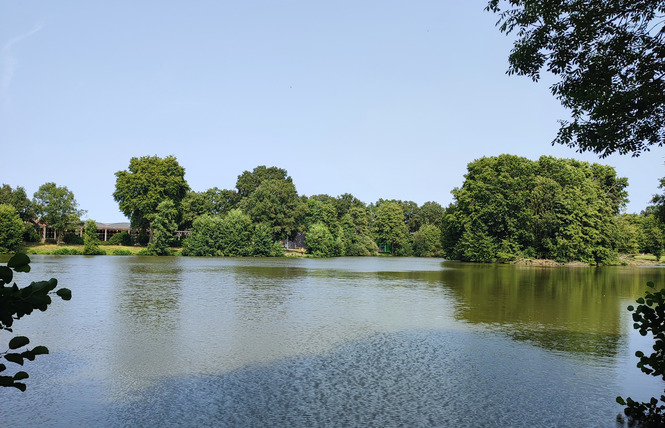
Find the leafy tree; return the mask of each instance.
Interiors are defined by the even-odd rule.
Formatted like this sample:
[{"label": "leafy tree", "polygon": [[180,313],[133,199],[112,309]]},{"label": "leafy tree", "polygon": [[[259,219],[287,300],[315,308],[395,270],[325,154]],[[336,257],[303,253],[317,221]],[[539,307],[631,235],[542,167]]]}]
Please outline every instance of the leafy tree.
[{"label": "leafy tree", "polygon": [[217,244],[221,255],[225,256],[240,257],[248,256],[252,255],[252,239],[255,228],[250,217],[244,213],[239,209],[234,209],[224,216],[220,225],[220,237]]},{"label": "leafy tree", "polygon": [[215,215],[204,214],[194,220],[190,236],[185,239],[183,243],[183,255],[192,256],[218,256],[222,255],[222,251],[218,244],[222,238],[222,220],[221,216]]},{"label": "leafy tree", "polygon": [[60,187],[51,181],[42,185],[34,195],[33,204],[35,211],[41,219],[45,223],[53,228],[55,232],[57,241],[62,242],[63,236],[65,231],[78,225],[81,223],[80,217],[87,211],[78,209],[78,204],[73,193],[64,186]]},{"label": "leafy tree", "polygon": [[270,179],[260,184],[250,195],[242,200],[240,204],[240,208],[249,215],[254,223],[266,223],[272,228],[274,240],[281,239],[296,231],[296,219],[299,215],[302,204],[295,187],[290,180],[282,180]]},{"label": "leafy tree", "polygon": [[236,184],[237,193],[239,194],[241,198],[247,198],[265,182],[271,180],[284,181],[292,183],[292,180],[285,169],[272,166],[268,167],[261,165],[254,168],[252,172],[246,171],[239,175]]},{"label": "leafy tree", "polygon": [[172,200],[179,218],[180,214],[180,205],[189,188],[184,176],[186,171],[179,164],[174,156],[168,156],[163,159],[157,156],[144,156],[139,158],[131,157],[128,170],[119,171],[115,173],[116,177],[116,184],[113,196],[115,201],[119,203],[120,211],[130,219],[132,227],[140,229],[145,234],[150,227],[157,214],[157,208],[160,203],[166,200]]},{"label": "leafy tree", "polygon": [[85,222],[84,239],[84,248],[83,255],[103,255],[107,253],[99,247],[100,241],[97,232],[97,224],[95,220],[89,219]]},{"label": "leafy tree", "polygon": [[413,220],[414,226],[418,230],[425,225],[433,225],[441,228],[442,223],[445,212],[444,208],[436,202],[429,201],[423,204],[418,210]]},{"label": "leafy tree", "polygon": [[115,234],[108,240],[108,245],[114,245],[133,246],[133,241],[131,235],[127,231],[123,231]]},{"label": "leafy tree", "polygon": [[0,254],[17,252],[22,240],[24,229],[24,224],[16,210],[13,206],[6,204],[0,204]]},{"label": "leafy tree", "polygon": [[618,234],[617,243],[618,252],[624,254],[633,254],[640,251],[640,239],[641,217],[637,214],[621,214],[617,219]]},{"label": "leafy tree", "polygon": [[470,163],[462,188],[452,190],[455,204],[446,210],[443,225],[444,250],[446,257],[469,261],[508,261],[520,256],[556,259],[560,261],[579,260],[590,263],[615,263],[619,236],[616,217],[625,203],[627,179],[617,177],[613,168],[569,159],[559,159],[543,156],[537,162],[511,155],[502,155],[497,157],[482,158]]},{"label": "leafy tree", "polygon": [[284,248],[278,241],[274,241],[272,237],[272,229],[268,224],[260,223],[255,225],[254,233],[252,237],[251,254],[252,256],[263,257],[279,257],[285,254]]},{"label": "leafy tree", "polygon": [[3,184],[0,188],[0,204],[7,204],[13,206],[18,213],[23,222],[33,222],[36,217],[32,202],[28,198],[24,188],[19,186],[13,189],[7,184]]},{"label": "leafy tree", "polygon": [[148,245],[146,253],[152,255],[164,256],[165,255],[171,255],[170,245],[173,240],[173,234],[177,228],[177,224],[176,220],[178,215],[175,204],[172,200],[166,199],[157,205],[156,213],[151,223],[153,238],[152,242]]},{"label": "leafy tree", "polygon": [[373,232],[376,243],[387,244],[392,254],[399,255],[409,255],[410,249],[409,234],[409,230],[404,217],[404,212],[401,204],[397,201],[382,201],[375,210],[375,216],[373,226]]},{"label": "leafy tree", "polygon": [[441,232],[439,228],[432,224],[425,224],[413,235],[413,248],[415,256],[424,257],[442,257],[443,251],[441,241]]},{"label": "leafy tree", "polygon": [[665,0],[627,2],[622,0],[590,1],[564,0],[551,1],[521,0],[490,0],[486,9],[499,14],[499,25],[502,33],[516,32],[518,36],[510,56],[508,73],[528,76],[537,81],[543,68],[561,79],[550,87],[551,91],[572,114],[572,121],[563,121],[554,142],[577,148],[580,152],[591,151],[604,157],[615,152],[637,156],[652,145],[663,146],[665,135],[665,45],[663,38],[665,34],[662,17],[665,7]]},{"label": "leafy tree", "polygon": [[307,231],[305,242],[307,248],[307,252],[311,254],[315,257],[333,257],[335,254],[335,239],[326,226],[322,223],[316,223],[311,225]]},{"label": "leafy tree", "polygon": [[[11,284],[15,272],[30,272],[30,259],[24,254],[19,254],[14,255],[8,262],[6,266],[0,266],[0,330],[13,332],[14,322],[31,313],[35,310],[45,311],[52,300],[50,296],[57,286],[57,279],[46,281],[33,282],[23,288],[19,288],[16,283]],[[15,336],[8,342],[8,351],[0,352],[0,357],[8,362],[23,366],[25,361],[33,361],[37,355],[49,354],[49,350],[44,346],[37,346],[31,349],[24,348],[31,342],[27,336]],[[14,387],[24,392],[27,387],[22,381],[30,377],[26,371],[19,371],[11,375],[0,374],[0,387]],[[71,300],[71,291],[65,288],[60,288],[54,293],[64,300]],[[7,366],[0,362],[0,373],[6,372]]]},{"label": "leafy tree", "polygon": [[639,242],[640,251],[652,254],[659,260],[662,254],[665,241],[665,236],[662,225],[658,217],[653,214],[643,215],[641,219]]},{"label": "leafy tree", "polygon": [[[653,351],[649,356],[639,350],[635,354],[640,360],[637,365],[644,374],[660,377],[665,382],[665,289],[656,291],[653,281],[646,284],[654,291],[646,291],[645,296],[637,299],[637,307],[629,306],[628,310],[633,312],[634,327],[643,337],[650,333],[654,339]],[[626,406],[624,413],[628,416],[631,423],[638,423],[642,426],[655,427],[661,427],[665,425],[665,392],[659,400],[654,397],[648,402],[640,403],[628,398],[617,397],[617,403]]]},{"label": "leafy tree", "polygon": [[240,196],[236,191],[225,189],[221,190],[215,187],[202,192],[188,192],[182,202],[183,218],[182,229],[188,229],[192,227],[194,219],[204,214],[217,215],[223,215],[236,208],[240,200]]}]

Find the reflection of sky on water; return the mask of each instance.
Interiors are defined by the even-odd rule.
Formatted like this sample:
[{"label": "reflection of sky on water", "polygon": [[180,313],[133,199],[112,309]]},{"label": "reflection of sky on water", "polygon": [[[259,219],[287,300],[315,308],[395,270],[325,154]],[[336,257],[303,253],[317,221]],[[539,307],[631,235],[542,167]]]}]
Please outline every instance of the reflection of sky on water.
[{"label": "reflection of sky on water", "polygon": [[[485,417],[495,426],[605,425],[596,421],[612,421],[618,410],[613,397],[642,391],[658,393],[658,385],[644,380],[630,358],[638,344],[630,331],[625,305],[643,290],[642,282],[657,271],[577,269],[528,269],[505,266],[459,265],[437,260],[376,258],[331,260],[101,257],[36,257],[33,270],[36,276],[56,277],[73,290],[74,299],[24,321],[22,332],[54,352],[32,365],[28,392],[6,409],[18,422],[40,399],[50,403],[33,416],[37,426],[90,425],[85,421],[104,421],[103,425],[162,425],[169,420],[180,420],[191,426],[241,425],[242,420],[262,425],[284,421],[305,427],[308,422],[337,421],[379,426],[408,425],[482,426]],[[543,417],[534,425],[533,408],[544,406]],[[582,406],[589,415],[580,417]]]}]

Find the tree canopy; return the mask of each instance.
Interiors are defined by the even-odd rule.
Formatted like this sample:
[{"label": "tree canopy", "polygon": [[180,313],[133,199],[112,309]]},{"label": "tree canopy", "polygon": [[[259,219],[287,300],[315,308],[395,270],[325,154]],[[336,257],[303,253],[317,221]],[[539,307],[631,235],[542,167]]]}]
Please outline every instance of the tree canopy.
[{"label": "tree canopy", "polygon": [[144,156],[139,158],[131,157],[128,170],[119,171],[115,173],[116,177],[116,184],[113,196],[115,201],[119,203],[120,211],[130,219],[132,227],[138,228],[145,232],[149,228],[157,213],[157,206],[167,198],[174,203],[176,209],[180,214],[180,204],[190,188],[184,178],[185,172],[173,155],[162,158],[155,156]]},{"label": "tree canopy", "polygon": [[481,158],[470,163],[462,187],[452,191],[456,203],[447,209],[444,224],[444,250],[448,258],[470,261],[486,262],[511,260],[517,257],[533,257],[569,261],[578,260],[590,263],[610,263],[616,256],[618,229],[616,218],[626,201],[627,179],[617,177],[612,167],[573,160],[542,156],[537,162],[509,154],[502,156]]},{"label": "tree canopy", "polygon": [[57,242],[61,242],[65,231],[81,223],[80,217],[84,215],[87,211],[78,209],[78,204],[74,196],[73,192],[69,191],[66,186],[57,186],[53,181],[42,185],[34,194],[33,205],[36,212],[41,220],[53,228],[56,234]]},{"label": "tree canopy", "polygon": [[502,32],[509,33],[515,32],[517,37],[510,55],[508,73],[529,76],[535,81],[539,80],[543,69],[560,79],[550,87],[551,91],[571,113],[571,121],[563,120],[554,142],[576,148],[579,152],[590,151],[604,157],[614,153],[639,155],[653,145],[662,146],[665,141],[665,61],[664,25],[665,0],[635,1],[615,0],[593,1],[565,0],[546,1],[528,0],[490,0],[486,9],[499,14],[498,24]]}]

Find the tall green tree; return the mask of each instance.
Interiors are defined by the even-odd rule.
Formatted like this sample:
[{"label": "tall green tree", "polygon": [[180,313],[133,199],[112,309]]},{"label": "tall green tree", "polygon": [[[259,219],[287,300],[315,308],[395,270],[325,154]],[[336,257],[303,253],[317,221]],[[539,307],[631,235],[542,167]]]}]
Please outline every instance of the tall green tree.
[{"label": "tall green tree", "polygon": [[22,221],[27,222],[32,222],[37,218],[32,203],[28,197],[23,187],[17,186],[14,190],[9,184],[3,184],[0,188],[0,204],[7,204],[13,206],[18,213]]},{"label": "tall green tree", "polygon": [[0,254],[16,252],[21,244],[24,230],[24,224],[15,208],[11,205],[5,204],[0,204]]},{"label": "tall green tree", "polygon": [[100,241],[97,232],[97,224],[95,220],[89,219],[85,222],[84,237],[84,248],[83,255],[103,255],[107,253],[99,247]]},{"label": "tall green tree", "polygon": [[509,154],[495,157],[482,158],[470,163],[462,188],[453,190],[454,206],[447,209],[444,219],[444,250],[448,258],[484,262],[500,260],[507,261],[519,256],[555,259],[561,261],[579,260],[590,263],[607,263],[615,261],[619,235],[616,218],[626,201],[627,179],[617,177],[613,168],[569,159],[560,159],[544,156],[536,162]]},{"label": "tall green tree", "polygon": [[151,226],[153,238],[151,243],[149,243],[146,252],[151,255],[159,255],[157,256],[171,255],[170,245],[174,238],[174,233],[177,228],[177,222],[178,212],[174,202],[168,198],[158,204],[156,211],[151,223]]},{"label": "tall green tree", "polygon": [[293,184],[290,180],[274,179],[270,179],[260,184],[249,196],[243,199],[239,205],[241,209],[249,215],[254,223],[264,223],[270,226],[273,232],[274,239],[282,239],[296,231],[297,227],[296,221],[302,209],[302,203]]},{"label": "tall green tree", "polygon": [[572,114],[572,120],[563,120],[554,142],[574,147],[580,152],[591,151],[604,157],[614,153],[639,155],[653,145],[662,146],[665,140],[665,30],[663,18],[665,0],[635,1],[614,0],[596,1],[561,0],[550,1],[528,0],[490,0],[486,9],[499,14],[499,29],[506,33],[516,33],[517,37],[509,57],[509,74],[525,75],[538,82],[543,69],[560,79],[550,87],[551,91]]},{"label": "tall green tree", "polygon": [[425,224],[413,236],[414,243],[413,244],[414,255],[421,257],[442,257],[443,251],[441,242],[442,240],[440,228],[432,224]]},{"label": "tall green tree", "polygon": [[178,223],[181,210],[181,202],[187,193],[189,187],[185,179],[185,169],[181,167],[174,155],[163,158],[156,156],[131,157],[128,170],[119,171],[115,173],[116,177],[116,184],[113,196],[115,201],[119,203],[120,211],[130,219],[132,227],[140,229],[144,233],[149,229],[157,214],[157,208],[160,203],[166,200],[172,201],[178,214]]},{"label": "tall green tree", "polygon": [[57,241],[61,242],[65,231],[81,224],[80,218],[87,212],[78,208],[78,204],[74,196],[73,192],[69,191],[66,186],[58,186],[52,182],[48,182],[39,187],[38,191],[34,193],[33,204],[35,211],[42,221],[53,228],[55,232]]},{"label": "tall green tree", "polygon": [[410,255],[411,249],[409,230],[405,218],[403,208],[401,203],[397,201],[382,201],[375,210],[375,216],[373,224],[373,234],[377,243],[387,245],[391,253],[397,255]]}]

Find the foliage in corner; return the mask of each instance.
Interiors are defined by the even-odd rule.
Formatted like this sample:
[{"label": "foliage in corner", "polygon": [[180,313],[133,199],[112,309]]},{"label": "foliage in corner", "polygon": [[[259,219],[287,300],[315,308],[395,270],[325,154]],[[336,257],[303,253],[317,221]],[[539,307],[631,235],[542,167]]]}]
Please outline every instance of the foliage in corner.
[{"label": "foliage in corner", "polygon": [[[635,354],[640,360],[637,365],[644,374],[660,377],[665,381],[665,289],[656,292],[653,281],[646,284],[655,291],[647,291],[644,297],[637,299],[637,307],[629,306],[628,310],[633,312],[632,316],[634,321],[633,327],[645,337],[650,331],[654,338],[653,352],[648,356],[639,350]],[[665,426],[665,394],[660,396],[660,401],[653,396],[649,402],[636,402],[629,397],[625,399],[617,396],[616,402],[627,407],[623,411],[632,423],[637,423],[643,426]]]},{"label": "foliage in corner", "polygon": [[[34,282],[23,288],[19,288],[15,282],[11,284],[15,272],[30,272],[30,259],[26,254],[17,253],[9,260],[6,266],[0,266],[0,330],[12,331],[14,321],[31,314],[35,310],[45,311],[52,301],[50,296],[57,286],[57,280],[53,278],[47,281]],[[37,346],[31,349],[26,348],[30,341],[27,336],[15,336],[9,341],[8,350],[0,353],[0,358],[8,362],[22,366],[26,360],[33,361],[37,355],[48,354],[49,350],[44,346]],[[0,374],[0,387],[14,387],[22,391],[26,391],[26,384],[21,381],[30,377],[26,371],[18,371],[12,375]],[[54,293],[64,300],[71,300],[71,290],[64,288],[60,288]],[[6,372],[7,368],[6,364],[0,363],[0,373]]]}]

